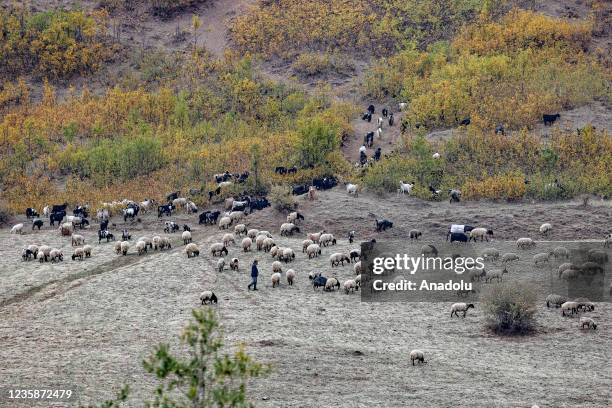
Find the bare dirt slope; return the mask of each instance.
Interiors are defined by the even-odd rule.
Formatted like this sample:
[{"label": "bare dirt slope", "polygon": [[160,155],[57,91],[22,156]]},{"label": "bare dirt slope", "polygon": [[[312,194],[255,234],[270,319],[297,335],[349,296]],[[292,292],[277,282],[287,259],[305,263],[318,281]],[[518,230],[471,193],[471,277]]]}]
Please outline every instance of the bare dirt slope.
[{"label": "bare dirt slope", "polygon": [[[455,406],[459,400],[462,406],[508,406],[603,407],[612,397],[609,386],[612,379],[609,350],[612,343],[612,305],[601,303],[591,315],[600,325],[597,331],[580,331],[577,318],[562,318],[559,311],[538,307],[538,333],[526,338],[502,339],[483,331],[480,305],[465,319],[449,319],[448,303],[378,304],[362,303],[358,294],[314,292],[306,276],[313,270],[344,280],[353,276],[353,265],[331,268],[328,262],[329,253],[351,249],[343,234],[355,228],[359,240],[376,236],[378,240],[404,237],[408,228],[419,227],[424,231],[424,241],[405,246],[412,253],[424,242],[435,242],[443,237],[449,221],[467,222],[494,228],[496,239],[491,243],[476,244],[477,250],[493,245],[503,252],[517,249],[512,240],[519,236],[537,237],[536,230],[541,221],[552,221],[555,227],[551,240],[600,239],[611,216],[608,203],[584,209],[571,202],[550,204],[471,204],[425,203],[405,197],[381,199],[365,194],[353,199],[339,188],[320,194],[317,202],[300,201],[300,208],[306,216],[302,232],[291,238],[280,238],[276,230],[285,217],[270,208],[247,217],[249,227],[271,230],[279,244],[294,248],[297,260],[287,266],[299,272],[296,286],[272,289],[269,283],[272,259],[265,253],[245,253],[233,246],[227,259],[236,255],[241,261],[241,272],[214,272],[215,260],[208,254],[208,244],[221,240],[222,233],[215,227],[194,227],[194,239],[203,249],[200,257],[187,260],[178,234],[173,235],[173,250],[123,257],[113,253],[113,243],[97,245],[94,229],[84,232],[88,243],[95,245],[93,258],[82,262],[69,260],[56,264],[20,261],[20,248],[31,242],[63,247],[65,255],[71,254],[70,241],[51,230],[10,237],[7,229],[0,230],[0,356],[0,387],[15,385],[78,385],[81,403],[109,397],[124,383],[131,384],[137,398],[155,385],[144,374],[140,362],[158,342],[167,342],[177,348],[176,336],[197,304],[200,291],[213,288],[221,300],[217,308],[222,318],[229,350],[243,342],[255,357],[275,366],[270,377],[252,382],[252,391],[258,406],[282,407],[317,406]],[[533,269],[531,255],[559,244],[539,242],[537,250],[521,252],[521,261],[511,267],[507,280],[530,279],[536,284],[553,277],[556,264]],[[325,228],[340,237],[338,245],[323,249],[323,256],[309,261],[300,249],[304,233]],[[161,234],[162,222],[148,215],[142,224],[129,226],[134,236]],[[261,259],[259,292],[247,292],[248,267],[254,257]],[[375,234],[369,212],[395,220],[394,228],[382,234]],[[421,367],[411,367],[407,355],[414,347],[426,351],[428,363]],[[195,216],[180,215],[171,219],[195,225]],[[63,404],[14,406],[68,406]]]}]

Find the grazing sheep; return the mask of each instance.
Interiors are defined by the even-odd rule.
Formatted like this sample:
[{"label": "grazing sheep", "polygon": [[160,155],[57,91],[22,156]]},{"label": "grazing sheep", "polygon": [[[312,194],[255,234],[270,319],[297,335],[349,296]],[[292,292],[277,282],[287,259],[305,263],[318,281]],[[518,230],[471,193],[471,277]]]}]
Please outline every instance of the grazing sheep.
[{"label": "grazing sheep", "polygon": [[249,229],[247,232],[247,237],[252,238],[250,239],[255,240],[256,238],[259,234],[259,230],[255,229]]},{"label": "grazing sheep", "polygon": [[449,189],[450,204],[451,203],[456,202],[460,202],[461,198],[461,191],[460,191],[456,189]]},{"label": "grazing sheep", "polygon": [[219,220],[219,229],[228,229],[231,224],[232,224],[232,219],[226,215]]},{"label": "grazing sheep", "polygon": [[574,280],[580,278],[581,274],[579,270],[575,269],[566,269],[561,272],[560,271],[559,277],[563,280],[567,281]]},{"label": "grazing sheep", "polygon": [[488,237],[493,235],[493,231],[489,229],[483,228],[473,228],[469,233],[469,240],[473,240],[476,242],[479,237],[482,243],[483,240],[489,241]]},{"label": "grazing sheep", "polygon": [[245,212],[241,211],[231,211],[228,216],[232,221],[233,222],[237,222],[241,220],[246,216]]},{"label": "grazing sheep", "polygon": [[288,269],[286,272],[286,276],[288,285],[291,286],[292,286],[296,278],[296,272],[292,269]]},{"label": "grazing sheep", "polygon": [[500,270],[496,270],[486,273],[485,283],[492,283],[493,279],[497,279],[498,282],[502,282],[503,278],[503,274],[507,274],[508,273],[507,269],[504,268],[503,270],[499,271]]},{"label": "grazing sheep", "polygon": [[228,251],[226,247],[223,243],[213,243],[210,247],[211,255],[214,256],[223,256],[223,254],[227,255]]},{"label": "grazing sheep", "polygon": [[353,262],[361,259],[361,249],[359,248],[355,249],[354,249],[349,252],[349,256],[352,263]]},{"label": "grazing sheep", "polygon": [[358,194],[358,185],[356,185],[351,183],[347,183],[346,186],[346,190],[349,195],[352,195],[357,196]]},{"label": "grazing sheep", "polygon": [[318,243],[321,235],[326,232],[324,230],[317,233],[309,233],[307,237],[307,238],[311,240],[315,243]]},{"label": "grazing sheep", "polygon": [[125,256],[127,255],[130,245],[131,244],[127,241],[123,241],[120,244],[121,255]]},{"label": "grazing sheep", "polygon": [[217,268],[218,272],[222,272],[224,270],[225,266],[225,260],[222,258],[217,261]]},{"label": "grazing sheep", "polygon": [[35,221],[34,219],[32,226],[32,230],[34,230],[34,228],[38,228],[39,232],[42,227],[43,227],[44,223],[44,221],[40,219],[36,219]]},{"label": "grazing sheep", "polygon": [[567,248],[559,246],[560,247],[555,247],[553,251],[553,256],[556,258],[554,259],[563,258],[569,258],[570,254],[569,250]]},{"label": "grazing sheep", "polygon": [[74,260],[78,258],[80,259],[78,260],[83,260],[84,254],[83,248],[75,248],[73,253],[71,257],[73,261]]},{"label": "grazing sheep", "polygon": [[122,241],[119,241],[115,243],[114,248],[115,252],[118,254],[122,253],[121,252],[121,245]]},{"label": "grazing sheep", "polygon": [[63,261],[63,254],[61,250],[53,248],[49,253],[49,257],[52,263],[53,262],[58,262]]},{"label": "grazing sheep", "polygon": [[288,236],[293,235],[294,231],[295,232],[299,233],[300,231],[299,227],[292,223],[283,223],[280,228],[280,235],[283,236]]},{"label": "grazing sheep", "polygon": [[399,181],[400,185],[398,191],[398,195],[401,194],[403,195],[406,194],[410,195],[413,188],[415,184],[414,182],[406,183],[402,182],[404,181]]},{"label": "grazing sheep", "polygon": [[357,285],[356,291],[357,289],[358,291],[361,285],[361,274],[359,274],[354,278],[356,279],[354,279]]},{"label": "grazing sheep", "polygon": [[262,250],[263,248],[264,252],[270,252],[270,251],[275,244],[273,239],[271,238],[265,238],[262,245]]},{"label": "grazing sheep", "polygon": [[272,234],[268,231],[263,230],[258,233],[258,235],[263,235],[269,238],[272,238]]},{"label": "grazing sheep", "polygon": [[552,253],[539,253],[535,255],[534,255],[533,259],[536,266],[540,263],[548,263],[550,258],[552,255]]},{"label": "grazing sheep", "polygon": [[584,275],[594,275],[597,273],[603,273],[604,271],[603,267],[597,263],[595,262],[588,261],[580,265],[579,269],[581,270]]},{"label": "grazing sheep", "polygon": [[282,266],[281,262],[278,261],[274,261],[272,264],[272,268],[273,272],[283,273],[282,272]]},{"label": "grazing sheep", "polygon": [[420,230],[416,229],[412,229],[409,231],[409,235],[411,242],[413,239],[418,241],[419,237],[423,236],[422,235],[422,233]]},{"label": "grazing sheep", "polygon": [[338,266],[341,264],[343,267],[345,261],[350,264],[350,260],[349,256],[343,253],[333,253],[329,258],[331,266],[333,267]]},{"label": "grazing sheep", "polygon": [[171,242],[169,238],[167,237],[163,237],[161,238],[162,242],[161,243],[162,245],[160,249],[163,249],[168,248],[168,249],[172,248]]},{"label": "grazing sheep", "polygon": [[26,251],[30,251],[27,253],[31,254],[34,259],[37,259],[37,256],[39,252],[39,248],[37,245],[31,244],[33,245],[28,245],[28,247],[23,250]]},{"label": "grazing sheep", "polygon": [[313,244],[313,241],[309,239],[307,239],[302,242],[302,252],[305,253],[309,245]]},{"label": "grazing sheep", "polygon": [[62,236],[71,236],[74,230],[74,225],[70,222],[65,222],[67,223],[63,223],[59,228],[60,234]]},{"label": "grazing sheep", "polygon": [[23,234],[24,223],[20,223],[13,226],[10,231],[10,234]]},{"label": "grazing sheep", "polygon": [[284,261],[287,263],[290,262],[295,259],[295,254],[292,248],[283,248],[280,254],[278,254],[279,260]]},{"label": "grazing sheep", "polygon": [[233,206],[234,199],[233,197],[229,197],[224,200],[224,209],[227,210],[231,210],[231,209]]},{"label": "grazing sheep", "polygon": [[518,255],[514,253],[505,253],[502,257],[502,263],[506,263],[514,261],[518,261],[520,259]]},{"label": "grazing sheep", "polygon": [[252,244],[252,240],[250,238],[246,237],[242,240],[242,247],[244,252],[249,252],[251,249]]},{"label": "grazing sheep", "polygon": [[[151,238],[146,236],[144,236],[140,238],[139,237],[139,241],[141,241],[145,242],[146,246],[152,249],[153,247],[153,243]],[[125,239],[123,240],[128,240],[126,239]]]},{"label": "grazing sheep", "polygon": [[238,258],[232,258],[230,262],[230,268],[231,270],[238,271],[239,269],[239,262]]},{"label": "grazing sheep", "polygon": [[245,224],[239,224],[234,227],[234,232],[239,238],[242,234],[247,235],[247,228]]},{"label": "grazing sheep", "polygon": [[495,248],[485,248],[487,249],[483,250],[482,255],[483,259],[487,260],[491,260],[495,261],[499,259],[500,255],[500,252]]},{"label": "grazing sheep", "polygon": [[568,301],[567,297],[560,295],[555,294],[551,294],[546,297],[546,304],[547,308],[551,307],[551,305],[553,305],[557,308],[558,308],[564,303]]},{"label": "grazing sheep", "polygon": [[226,247],[230,245],[231,244],[235,244],[235,241],[233,235],[229,233],[225,233],[227,234],[224,234],[223,239],[222,238],[223,243]]},{"label": "grazing sheep", "polygon": [[393,222],[390,221],[386,219],[380,220],[376,219],[375,221],[376,225],[376,230],[377,232],[386,231],[386,229],[393,228]]},{"label": "grazing sheep", "polygon": [[583,312],[594,311],[595,309],[595,304],[591,302],[586,298],[577,298],[573,300],[579,303],[578,307],[579,311],[585,311]]},{"label": "grazing sheep", "polygon": [[308,197],[311,201],[316,199],[316,189],[314,186],[310,186],[308,190]]},{"label": "grazing sheep", "polygon": [[438,256],[438,251],[436,247],[430,244],[422,246],[421,250],[421,254],[424,256]]},{"label": "grazing sheep", "polygon": [[218,300],[215,294],[211,291],[203,291],[200,296],[201,304],[203,305],[208,303],[210,304],[214,303],[217,304]]},{"label": "grazing sheep", "polygon": [[292,223],[296,224],[300,221],[298,220],[303,220],[305,219],[303,215],[301,213],[297,212],[291,212],[291,213],[287,215],[287,223]]},{"label": "grazing sheep", "polygon": [[463,316],[461,317],[465,318],[466,316],[467,310],[471,308],[474,308],[474,304],[458,303],[454,303],[451,307],[451,319],[455,314],[458,318],[458,312],[463,312]]},{"label": "grazing sheep", "polygon": [[413,367],[415,364],[415,360],[419,362],[420,363],[425,363],[424,355],[423,351],[419,350],[412,350],[410,353],[410,357]]},{"label": "grazing sheep", "polygon": [[22,251],[22,260],[24,261],[28,261],[35,257],[34,256],[33,252],[29,249],[28,248],[24,248]]},{"label": "grazing sheep", "polygon": [[570,314],[578,313],[579,302],[569,301],[564,303],[561,306],[562,312],[562,316],[566,316],[566,312],[571,312]]},{"label": "grazing sheep", "polygon": [[321,249],[319,245],[314,243],[312,244],[311,244],[307,247],[306,252],[309,258],[316,257],[321,254]]},{"label": "grazing sheep", "polygon": [[198,246],[194,243],[190,243],[186,245],[185,250],[186,255],[187,253],[187,258],[195,257],[199,256],[200,251],[199,250]]},{"label": "grazing sheep", "polygon": [[190,231],[184,231],[182,234],[182,238],[184,245],[188,245],[187,244],[192,242],[192,236]]},{"label": "grazing sheep", "polygon": [[140,240],[138,241],[137,242],[135,246],[138,254],[139,255],[141,255],[147,252],[147,245],[145,241]]},{"label": "grazing sheep", "polygon": [[345,281],[343,285],[344,290],[347,295],[350,293],[354,293],[355,290],[358,290],[358,286],[355,280],[353,279],[349,279]]},{"label": "grazing sheep", "polygon": [[320,236],[319,241],[319,245],[326,247],[326,246],[330,245],[334,245],[336,244],[336,240],[333,235],[329,233],[325,233]]},{"label": "grazing sheep", "polygon": [[359,262],[355,263],[353,267],[355,275],[360,275],[362,272],[362,265],[360,260]]},{"label": "grazing sheep", "polygon": [[272,287],[280,286],[281,274],[282,273],[275,272],[277,273],[273,273],[271,276]]},{"label": "grazing sheep", "polygon": [[520,249],[527,249],[534,248],[536,247],[536,243],[530,238],[519,238],[517,241],[517,248]]},{"label": "grazing sheep", "polygon": [[309,280],[313,280],[315,278],[319,276],[321,276],[321,272],[319,272],[311,271],[309,274]]},{"label": "grazing sheep", "polygon": [[589,261],[597,263],[602,265],[608,262],[609,260],[607,253],[605,251],[597,249],[592,249],[588,251],[587,256]]},{"label": "grazing sheep", "polygon": [[40,263],[47,261],[48,258],[52,249],[51,247],[44,245],[40,247],[38,252],[39,256],[39,262],[42,262]]},{"label": "grazing sheep", "polygon": [[84,256],[87,258],[91,257],[92,251],[93,251],[93,247],[90,245],[85,245],[83,248]]},{"label": "grazing sheep", "polygon": [[84,244],[85,241],[83,236],[78,234],[72,234],[71,245],[74,246],[78,246]]},{"label": "grazing sheep", "polygon": [[611,247],[612,245],[612,233],[610,234],[609,234],[604,238],[604,242],[603,246],[606,247]]},{"label": "grazing sheep", "polygon": [[549,223],[543,223],[539,228],[540,234],[547,236],[552,230],[552,225]]},{"label": "grazing sheep", "polygon": [[338,290],[340,289],[340,285],[339,280],[333,277],[328,279],[327,280],[324,287],[324,291],[334,291],[334,287]]},{"label": "grazing sheep", "polygon": [[269,238],[264,235],[257,235],[255,240],[256,246],[258,251],[262,250],[264,241]]},{"label": "grazing sheep", "polygon": [[593,319],[586,317],[581,317],[580,319],[581,329],[585,329],[584,328],[586,325],[588,329],[591,329],[596,330],[597,326],[597,325]]}]

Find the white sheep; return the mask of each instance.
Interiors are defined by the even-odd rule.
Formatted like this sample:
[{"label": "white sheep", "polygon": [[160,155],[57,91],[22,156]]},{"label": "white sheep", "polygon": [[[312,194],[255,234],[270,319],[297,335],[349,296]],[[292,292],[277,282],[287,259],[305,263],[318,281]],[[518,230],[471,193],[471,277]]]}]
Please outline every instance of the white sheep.
[{"label": "white sheep", "polygon": [[466,316],[467,310],[471,308],[474,308],[474,304],[458,303],[454,303],[451,307],[451,318],[452,318],[454,314],[455,316],[459,317],[458,312],[463,312],[463,318],[467,317]]},{"label": "white sheep", "polygon": [[259,230],[255,229],[249,229],[247,232],[247,237],[252,238],[250,239],[255,240],[256,238],[259,234]]},{"label": "white sheep", "polygon": [[575,269],[567,269],[561,272],[559,277],[563,280],[569,281],[572,280],[578,279],[581,275],[579,270]]},{"label": "white sheep", "polygon": [[130,243],[127,241],[122,241],[120,244],[120,248],[122,255],[126,256],[130,247]]},{"label": "white sheep", "polygon": [[92,251],[93,251],[93,247],[90,245],[85,245],[83,248],[84,254],[86,258],[91,257]]},{"label": "white sheep", "polygon": [[346,185],[346,190],[349,195],[352,195],[357,196],[358,194],[358,185],[350,183],[349,183],[347,184]]},{"label": "white sheep", "polygon": [[355,263],[353,268],[354,270],[355,275],[360,275],[362,272],[361,261],[357,261],[359,262]]},{"label": "white sheep", "polygon": [[503,264],[510,262],[517,261],[520,259],[518,255],[515,253],[505,253],[502,257],[502,263],[505,263]]},{"label": "white sheep", "polygon": [[67,236],[72,235],[72,234],[74,230],[74,226],[71,222],[68,222],[61,224],[59,228],[60,234],[60,235],[65,236]]},{"label": "white sheep", "polygon": [[273,245],[270,249],[270,251],[269,252],[272,257],[272,258],[276,258],[280,250],[281,253],[282,251],[281,247],[277,246],[278,245]]},{"label": "white sheep", "polygon": [[192,235],[190,231],[183,231],[182,236],[182,238],[184,245],[188,245],[187,244],[192,242]]},{"label": "white sheep", "polygon": [[315,277],[320,276],[321,276],[321,272],[320,272],[313,271],[309,272],[309,280],[313,280]]},{"label": "white sheep", "polygon": [[251,248],[252,244],[252,240],[250,238],[246,237],[242,240],[242,247],[244,252],[249,252]]},{"label": "white sheep", "polygon": [[440,153],[436,152],[432,155],[432,158],[437,160],[438,159],[440,158]]},{"label": "white sheep", "polygon": [[36,258],[37,260],[37,256],[39,252],[39,248],[37,245],[31,244],[32,245],[28,245],[27,250],[29,250],[32,254],[35,260]]},{"label": "white sheep", "polygon": [[415,184],[413,183],[404,183],[403,181],[399,181],[400,185],[398,191],[398,195],[401,194],[403,195],[406,194],[410,195],[413,188]]},{"label": "white sheep", "polygon": [[292,248],[283,248],[282,251],[283,252],[279,255],[279,259],[288,263],[295,259],[295,254]]},{"label": "white sheep", "polygon": [[238,258],[232,258],[230,262],[230,269],[233,270],[238,271],[239,269],[239,262]]},{"label": "white sheep", "polygon": [[11,234],[23,234],[24,223],[18,223],[11,228],[10,233]]},{"label": "white sheep", "polygon": [[266,252],[269,252],[275,244],[273,239],[271,238],[265,238],[262,245],[262,249]]},{"label": "white sheep", "polygon": [[234,232],[239,238],[242,234],[247,235],[247,228],[245,224],[237,224],[234,228]]},{"label": "white sheep", "polygon": [[340,287],[340,285],[339,280],[334,277],[330,277],[332,278],[327,279],[324,289],[326,291],[333,291],[335,287],[338,291]]},{"label": "white sheep", "polygon": [[566,312],[571,312],[571,314],[578,313],[579,303],[574,301],[569,301],[562,304],[561,307],[562,312],[562,316],[566,316]]},{"label": "white sheep", "polygon": [[274,261],[272,264],[272,268],[273,272],[283,273],[282,272],[282,266],[281,262],[278,261]]},{"label": "white sheep", "polygon": [[229,246],[231,244],[235,244],[234,236],[232,234],[228,233],[225,233],[222,240],[225,247]]},{"label": "white sheep", "polygon": [[85,240],[83,236],[78,234],[72,234],[71,242],[71,246],[78,246],[84,244]]},{"label": "white sheep", "polygon": [[402,102],[398,104],[398,107],[399,111],[403,111],[407,108],[408,104],[406,102]]},{"label": "white sheep", "polygon": [[302,241],[302,252],[305,253],[309,245],[313,244],[313,241],[309,239],[305,239],[307,240]]},{"label": "white sheep", "polygon": [[586,317],[581,317],[580,319],[581,329],[585,329],[584,328],[586,325],[588,329],[591,329],[596,330],[597,326],[597,325],[593,319]]},{"label": "white sheep", "polygon": [[210,247],[210,251],[212,256],[223,256],[224,251],[226,256],[228,252],[228,251],[226,247],[223,243],[213,243]]},{"label": "white sheep", "polygon": [[269,238],[264,235],[257,235],[255,239],[257,250],[262,250],[264,241]]},{"label": "white sheep", "polygon": [[321,249],[319,245],[314,243],[312,244],[311,244],[307,247],[306,252],[309,258],[316,257],[321,254]]},{"label": "white sheep", "polygon": [[51,247],[46,245],[41,245],[38,252],[39,254],[39,262],[45,262],[49,256],[52,249]]},{"label": "white sheep", "polygon": [[275,272],[277,273],[273,273],[271,276],[272,287],[280,286],[281,274],[282,273]]},{"label": "white sheep", "polygon": [[163,237],[161,238],[162,242],[162,246],[161,249],[168,248],[168,249],[172,247],[170,239],[167,237]]},{"label": "white sheep", "polygon": [[559,247],[555,247],[553,250],[553,254],[556,259],[559,258],[569,258],[570,254],[569,250],[567,248],[560,246]]},{"label": "white sheep", "polygon": [[381,139],[383,135],[383,132],[381,128],[377,128],[375,132],[376,132],[376,135],[377,139]]},{"label": "white sheep", "polygon": [[358,291],[361,285],[362,274],[361,276],[361,274],[358,274],[354,279],[357,285],[356,291],[357,289]]},{"label": "white sheep", "polygon": [[268,231],[264,230],[263,231],[259,231],[258,235],[263,235],[269,238],[272,238],[272,234]]},{"label": "white sheep", "polygon": [[234,183],[230,181],[224,181],[219,183],[218,182],[218,187],[223,188],[231,186]]},{"label": "white sheep", "polygon": [[121,252],[121,245],[122,241],[117,241],[114,245],[114,249],[117,254],[120,254]]},{"label": "white sheep", "polygon": [[517,243],[517,248],[520,249],[526,249],[533,248],[537,245],[536,244],[531,238],[519,238],[516,243]]},{"label": "white sheep", "polygon": [[472,229],[469,233],[469,237],[471,241],[472,238],[476,243],[476,241],[479,237],[482,243],[483,240],[489,241],[488,236],[493,236],[493,231],[489,229],[478,227],[480,228],[476,228]]},{"label": "white sheep", "polygon": [[347,255],[343,253],[334,253],[329,257],[330,263],[332,267],[342,265],[343,267],[345,261],[350,264],[350,257]]},{"label": "white sheep", "polygon": [[222,272],[224,270],[225,266],[225,260],[222,258],[217,261],[217,268],[218,272]]},{"label": "white sheep", "polygon": [[293,223],[283,223],[280,228],[280,235],[283,236],[288,236],[293,235],[294,232],[300,232],[300,229]]},{"label": "white sheep", "polygon": [[567,262],[562,264],[558,266],[558,276],[561,277],[561,274],[566,270],[570,269],[577,270],[578,268],[575,264]]},{"label": "white sheep", "polygon": [[187,258],[189,258],[199,256],[200,250],[199,252],[199,247],[194,243],[190,243],[186,245],[185,250],[186,255],[187,253]]},{"label": "white sheep", "polygon": [[63,254],[61,250],[53,248],[49,253],[49,257],[51,261],[52,262],[56,262],[63,261]]},{"label": "white sheep", "polygon": [[213,303],[217,303],[217,298],[215,294],[211,291],[205,291],[201,293],[200,298],[201,301],[203,305],[207,303],[207,302],[211,304]]},{"label": "white sheep", "polygon": [[146,246],[147,248],[147,245],[145,241],[139,240],[135,245],[138,255],[142,255],[143,254],[147,251]]},{"label": "white sheep", "polygon": [[84,254],[83,248],[75,248],[72,255],[72,260],[74,260],[78,258],[79,260],[83,260]]},{"label": "white sheep", "polygon": [[304,217],[299,213],[295,211],[288,214],[286,219],[287,223],[292,223],[297,224],[302,219],[304,219]]},{"label": "white sheep", "polygon": [[495,278],[498,282],[502,282],[503,278],[503,274],[507,274],[508,273],[507,269],[504,268],[503,270],[494,270],[490,272],[487,272],[486,275],[485,282],[487,283],[491,283]]},{"label": "white sheep", "polygon": [[540,263],[548,263],[551,255],[551,253],[539,253],[535,255],[534,254],[533,261],[534,259],[534,264],[537,265]]},{"label": "white sheep", "polygon": [[560,295],[555,294],[551,294],[546,297],[546,304],[547,308],[551,307],[553,305],[557,308],[561,306],[564,303],[568,301],[567,297]]},{"label": "white sheep", "polygon": [[353,293],[358,287],[356,281],[353,279],[349,279],[344,282],[343,287],[346,294]]},{"label": "white sheep", "polygon": [[159,236],[154,236],[152,240],[154,249],[156,250],[161,249],[162,245],[162,238]]},{"label": "white sheep", "polygon": [[311,240],[315,243],[318,243],[319,241],[320,236],[324,233],[326,232],[324,230],[317,233],[309,233],[307,237],[307,238]]},{"label": "white sheep", "polygon": [[487,248],[483,250],[482,255],[483,259],[486,260],[492,260],[496,261],[500,256],[500,251],[495,248]]},{"label": "white sheep", "polygon": [[231,224],[232,224],[232,220],[231,218],[227,216],[223,216],[219,221],[219,229],[228,229]]},{"label": "white sheep", "polygon": [[541,234],[547,236],[552,230],[552,225],[549,223],[545,223],[541,225],[539,229],[540,233]]},{"label": "white sheep", "polygon": [[420,363],[425,363],[424,354],[424,352],[420,350],[416,349],[418,350],[412,350],[410,353],[410,357],[413,367],[415,364],[415,360],[419,362]]},{"label": "white sheep", "polygon": [[288,285],[292,286],[296,278],[296,272],[292,269],[288,269],[286,272],[286,276]]},{"label": "white sheep", "polygon": [[148,248],[153,248],[153,243],[151,238],[147,236],[142,236],[144,237],[139,238],[139,241],[141,241],[145,242],[146,246],[150,247]]},{"label": "white sheep", "polygon": [[336,244],[336,240],[333,235],[329,233],[325,233],[320,236],[318,244],[325,247],[329,245],[334,245]]},{"label": "white sheep", "polygon": [[229,218],[233,221],[231,222],[236,222],[241,220],[246,216],[244,212],[242,211],[233,211],[229,213]]}]

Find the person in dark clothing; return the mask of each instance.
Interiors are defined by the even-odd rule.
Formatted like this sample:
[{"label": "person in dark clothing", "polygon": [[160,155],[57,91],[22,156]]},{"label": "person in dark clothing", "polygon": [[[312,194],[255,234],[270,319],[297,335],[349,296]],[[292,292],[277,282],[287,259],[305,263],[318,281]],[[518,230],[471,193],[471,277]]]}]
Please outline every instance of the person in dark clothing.
[{"label": "person in dark clothing", "polygon": [[376,161],[380,160],[381,156],[381,149],[379,146],[375,152],[374,156],[374,160]]},{"label": "person in dark clothing", "polygon": [[254,260],[252,264],[251,271],[251,276],[252,280],[250,284],[248,286],[248,290],[250,290],[252,285],[253,289],[253,290],[257,290],[256,286],[257,284],[258,270],[257,266],[258,262],[257,260]]}]

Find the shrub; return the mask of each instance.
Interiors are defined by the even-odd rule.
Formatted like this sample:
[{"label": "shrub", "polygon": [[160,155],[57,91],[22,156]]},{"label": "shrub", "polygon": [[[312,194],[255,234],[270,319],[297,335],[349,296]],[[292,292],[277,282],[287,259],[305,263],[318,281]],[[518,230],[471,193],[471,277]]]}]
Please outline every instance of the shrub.
[{"label": "shrub", "polygon": [[10,219],[10,211],[5,201],[0,201],[0,225],[5,225],[9,223]]},{"label": "shrub", "polygon": [[525,283],[506,283],[508,282],[495,285],[490,285],[481,298],[481,305],[484,311],[486,318],[486,326],[497,334],[512,335],[528,334],[534,330],[535,320],[534,316],[536,311],[536,294],[532,286]]},{"label": "shrub", "polygon": [[319,117],[303,120],[299,126],[298,133],[299,137],[298,146],[298,153],[300,156],[302,165],[315,165],[323,163],[327,154],[338,148],[339,144],[339,128],[335,124],[331,124]]},{"label": "shrub", "polygon": [[334,73],[345,75],[348,75],[355,70],[355,66],[348,55],[321,53],[301,53],[292,64],[292,69],[299,75],[303,77],[311,77],[324,75]]},{"label": "shrub", "polygon": [[269,197],[270,201],[276,210],[281,211],[293,211],[297,205],[295,198],[292,194],[291,188],[288,186],[276,185],[272,186]]}]

